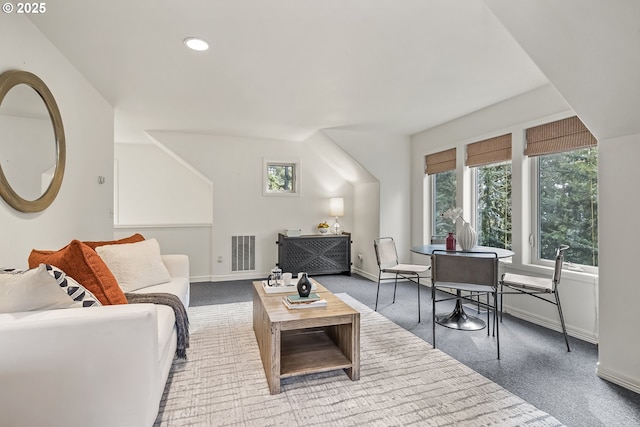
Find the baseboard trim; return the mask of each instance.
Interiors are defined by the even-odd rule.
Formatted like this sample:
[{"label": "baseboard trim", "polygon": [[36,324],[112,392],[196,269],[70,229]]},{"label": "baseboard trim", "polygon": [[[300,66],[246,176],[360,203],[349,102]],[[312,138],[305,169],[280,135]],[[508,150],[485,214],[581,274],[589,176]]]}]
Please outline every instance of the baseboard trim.
[{"label": "baseboard trim", "polygon": [[640,384],[637,379],[634,379],[619,373],[602,367],[599,361],[597,364],[596,373],[599,377],[603,379],[640,394]]},{"label": "baseboard trim", "polygon": [[374,282],[377,282],[378,278],[378,276],[365,271],[358,268],[353,267],[352,269],[352,273],[358,274],[358,275],[363,277]]},{"label": "baseboard trim", "polygon": [[[513,316],[531,323],[539,325],[558,332],[562,332],[562,328],[559,321],[554,321],[550,319],[541,317],[532,313],[510,307],[505,305],[503,311]],[[567,334],[571,336],[593,344],[598,344],[598,335],[587,331],[571,327],[567,324]]]},{"label": "baseboard trim", "polygon": [[208,282],[212,281],[212,277],[210,276],[190,276],[189,280],[192,283]]},{"label": "baseboard trim", "polygon": [[236,274],[222,275],[200,276],[190,276],[190,282],[194,283],[207,282],[237,281],[238,280],[262,280],[266,279],[268,275],[267,273],[263,274],[253,272],[251,273]]}]

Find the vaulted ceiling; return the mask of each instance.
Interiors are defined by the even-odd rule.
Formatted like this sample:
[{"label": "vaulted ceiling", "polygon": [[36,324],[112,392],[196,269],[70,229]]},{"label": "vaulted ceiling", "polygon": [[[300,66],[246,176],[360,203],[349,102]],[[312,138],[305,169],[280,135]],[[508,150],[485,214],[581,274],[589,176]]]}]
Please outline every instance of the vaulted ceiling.
[{"label": "vaulted ceiling", "polygon": [[[145,142],[145,130],[165,130],[301,140],[319,129],[340,128],[412,134],[453,119],[548,83],[546,78],[481,0],[314,0],[68,0],[47,4],[47,12],[29,18],[115,108],[116,142]],[[188,51],[182,40],[190,35],[206,39],[211,46],[207,52]]]}]

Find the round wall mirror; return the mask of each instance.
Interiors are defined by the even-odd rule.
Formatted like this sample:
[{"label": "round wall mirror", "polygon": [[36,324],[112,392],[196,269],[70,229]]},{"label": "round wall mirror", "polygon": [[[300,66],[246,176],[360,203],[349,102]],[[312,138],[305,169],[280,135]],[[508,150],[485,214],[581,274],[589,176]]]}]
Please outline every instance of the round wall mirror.
[{"label": "round wall mirror", "polygon": [[47,208],[54,200],[60,189],[64,172],[66,151],[64,131],[60,112],[52,94],[44,82],[34,74],[24,71],[12,70],[0,74],[0,195],[10,206],[22,212],[38,212]]}]

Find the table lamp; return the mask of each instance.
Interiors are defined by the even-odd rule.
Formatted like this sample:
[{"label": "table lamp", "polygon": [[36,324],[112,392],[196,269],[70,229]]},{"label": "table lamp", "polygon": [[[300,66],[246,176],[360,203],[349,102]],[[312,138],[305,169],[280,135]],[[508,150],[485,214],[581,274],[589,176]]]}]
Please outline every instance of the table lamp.
[{"label": "table lamp", "polygon": [[335,216],[335,223],[331,226],[332,233],[337,235],[342,233],[342,226],[338,223],[338,218],[344,215],[344,198],[330,198],[330,216]]}]

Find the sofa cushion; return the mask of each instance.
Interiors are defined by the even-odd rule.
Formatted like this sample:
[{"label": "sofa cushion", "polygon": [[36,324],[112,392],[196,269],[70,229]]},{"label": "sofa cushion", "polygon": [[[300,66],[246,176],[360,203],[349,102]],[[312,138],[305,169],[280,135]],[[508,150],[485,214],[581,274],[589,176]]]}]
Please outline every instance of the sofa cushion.
[{"label": "sofa cushion", "polygon": [[37,267],[26,271],[0,272],[0,313],[12,313],[26,311],[43,310],[67,308],[99,306],[100,304],[94,296],[71,278],[66,277],[64,272],[50,265],[41,264]]},{"label": "sofa cushion", "polygon": [[159,244],[155,238],[133,243],[100,246],[95,249],[98,254],[109,268],[113,274],[123,292],[130,292],[142,288],[163,283],[169,282],[171,279],[169,272],[162,261]]},{"label": "sofa cushion", "polygon": [[65,248],[55,251],[32,250],[29,259],[30,269],[41,263],[50,264],[59,268],[91,292],[103,305],[120,304],[127,304],[127,300],[113,275],[105,263],[93,249],[78,240],[72,240]]},{"label": "sofa cushion", "polygon": [[144,236],[138,233],[131,235],[131,236],[116,240],[106,241],[84,241],[83,243],[95,250],[97,247],[107,245],[121,244],[134,243],[139,242],[145,240]]},{"label": "sofa cushion", "polygon": [[133,292],[138,294],[149,293],[170,293],[178,296],[185,307],[188,307],[189,301],[189,286],[190,286],[188,278],[182,277],[172,277],[169,282],[138,289]]}]

